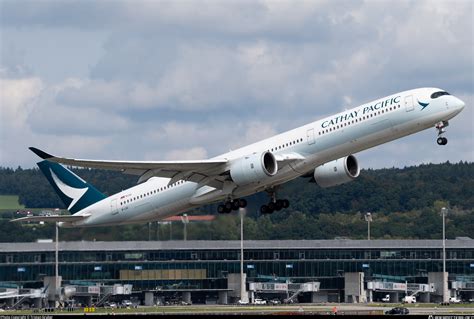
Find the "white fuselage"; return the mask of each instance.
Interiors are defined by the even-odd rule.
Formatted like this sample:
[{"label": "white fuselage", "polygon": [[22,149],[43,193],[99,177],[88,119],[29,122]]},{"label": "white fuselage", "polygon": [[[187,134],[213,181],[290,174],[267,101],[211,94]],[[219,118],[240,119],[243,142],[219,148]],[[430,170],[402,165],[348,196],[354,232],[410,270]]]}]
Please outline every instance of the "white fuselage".
[{"label": "white fuselage", "polygon": [[[84,209],[76,214],[90,214],[91,216],[81,221],[62,226],[94,226],[144,222],[158,220],[190,210],[199,206],[224,200],[230,197],[237,198],[247,196],[286,182],[314,170],[318,166],[328,162],[399,138],[434,126],[437,122],[449,120],[463,109],[465,103],[450,94],[431,100],[430,95],[438,89],[432,88],[421,88],[402,92],[379,99],[322,119],[258,142],[218,156],[213,159],[225,159],[230,162],[256,152],[270,151],[275,156],[292,153],[296,153],[304,157],[304,160],[292,162],[279,168],[276,175],[256,183],[243,186],[235,186],[218,190],[208,186],[201,186],[193,182],[180,181],[168,186],[170,179],[153,177],[147,181],[104,199]],[[422,105],[429,102],[428,106]]]}]

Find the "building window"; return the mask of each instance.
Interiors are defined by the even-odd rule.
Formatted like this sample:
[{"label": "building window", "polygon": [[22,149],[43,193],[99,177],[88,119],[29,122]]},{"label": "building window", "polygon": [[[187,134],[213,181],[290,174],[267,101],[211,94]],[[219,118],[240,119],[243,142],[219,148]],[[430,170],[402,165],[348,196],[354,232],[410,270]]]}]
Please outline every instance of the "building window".
[{"label": "building window", "polygon": [[279,252],[274,252],[273,255],[273,259],[274,259],[278,260],[280,257],[280,256]]},{"label": "building window", "polygon": [[305,259],[305,252],[299,252],[299,259]]}]

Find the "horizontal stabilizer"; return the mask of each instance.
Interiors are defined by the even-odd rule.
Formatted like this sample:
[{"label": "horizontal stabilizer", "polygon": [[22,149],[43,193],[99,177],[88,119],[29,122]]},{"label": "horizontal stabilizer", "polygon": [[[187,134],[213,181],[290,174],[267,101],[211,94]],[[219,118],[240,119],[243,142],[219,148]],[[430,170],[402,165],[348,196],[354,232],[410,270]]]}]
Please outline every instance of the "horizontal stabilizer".
[{"label": "horizontal stabilizer", "polygon": [[74,222],[82,220],[90,216],[91,215],[61,215],[59,216],[36,216],[24,217],[12,220],[10,221],[13,222],[19,222],[32,221],[37,222],[41,221],[48,222]]}]

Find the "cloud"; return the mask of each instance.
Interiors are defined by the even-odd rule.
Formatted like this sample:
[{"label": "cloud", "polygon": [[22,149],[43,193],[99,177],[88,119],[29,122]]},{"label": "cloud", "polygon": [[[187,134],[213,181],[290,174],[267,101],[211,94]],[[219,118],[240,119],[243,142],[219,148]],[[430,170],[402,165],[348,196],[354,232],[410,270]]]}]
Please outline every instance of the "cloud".
[{"label": "cloud", "polygon": [[[195,148],[185,149],[175,149],[168,152],[165,159],[172,160],[190,160],[205,159],[209,156],[207,156],[207,150],[202,147],[193,147]],[[159,158],[161,157],[155,155],[154,159]]]},{"label": "cloud", "polygon": [[0,3],[2,35],[8,43],[2,47],[2,80],[9,84],[2,87],[2,152],[1,165],[32,165],[35,159],[30,154],[20,157],[7,154],[25,149],[33,142],[52,148],[55,152],[82,157],[118,159],[152,159],[156,160],[214,156],[340,111],[402,90],[427,86],[440,87],[467,100],[466,110],[453,120],[448,130],[449,143],[443,153],[434,142],[433,131],[428,131],[402,139],[360,154],[362,161],[371,167],[396,166],[423,161],[473,160],[472,147],[473,139],[472,116],[473,58],[473,4],[469,1],[432,2],[428,1],[382,2],[348,1],[302,1],[297,3],[281,1],[227,1],[175,2],[171,1],[115,2],[71,1],[66,5],[58,1],[6,1]]},{"label": "cloud", "polygon": [[4,78],[3,75],[0,79],[0,98],[2,125],[2,130],[8,130],[23,129],[26,119],[31,111],[38,96],[43,88],[42,80],[36,77],[20,78]]}]

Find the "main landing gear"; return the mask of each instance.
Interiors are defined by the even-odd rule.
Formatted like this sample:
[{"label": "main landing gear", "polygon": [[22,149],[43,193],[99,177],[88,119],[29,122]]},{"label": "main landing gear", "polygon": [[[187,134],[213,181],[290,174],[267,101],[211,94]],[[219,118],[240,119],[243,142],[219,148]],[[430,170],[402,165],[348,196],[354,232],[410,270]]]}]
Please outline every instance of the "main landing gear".
[{"label": "main landing gear", "polygon": [[276,194],[274,190],[269,190],[268,192],[271,198],[270,202],[268,204],[260,206],[260,212],[262,215],[269,214],[273,213],[275,211],[279,211],[284,208],[288,208],[290,203],[289,204],[289,200],[285,199],[276,199]]},{"label": "main landing gear", "polygon": [[217,210],[219,214],[225,214],[229,213],[234,210],[238,210],[240,208],[245,208],[247,205],[247,201],[244,199],[236,199],[232,200],[228,200],[223,204],[219,205]]},{"label": "main landing gear", "polygon": [[438,131],[438,135],[437,142],[438,145],[446,145],[448,141],[447,138],[443,137],[442,135],[446,132],[446,128],[449,124],[449,122],[447,121],[442,121],[438,123],[437,123],[435,127]]}]

